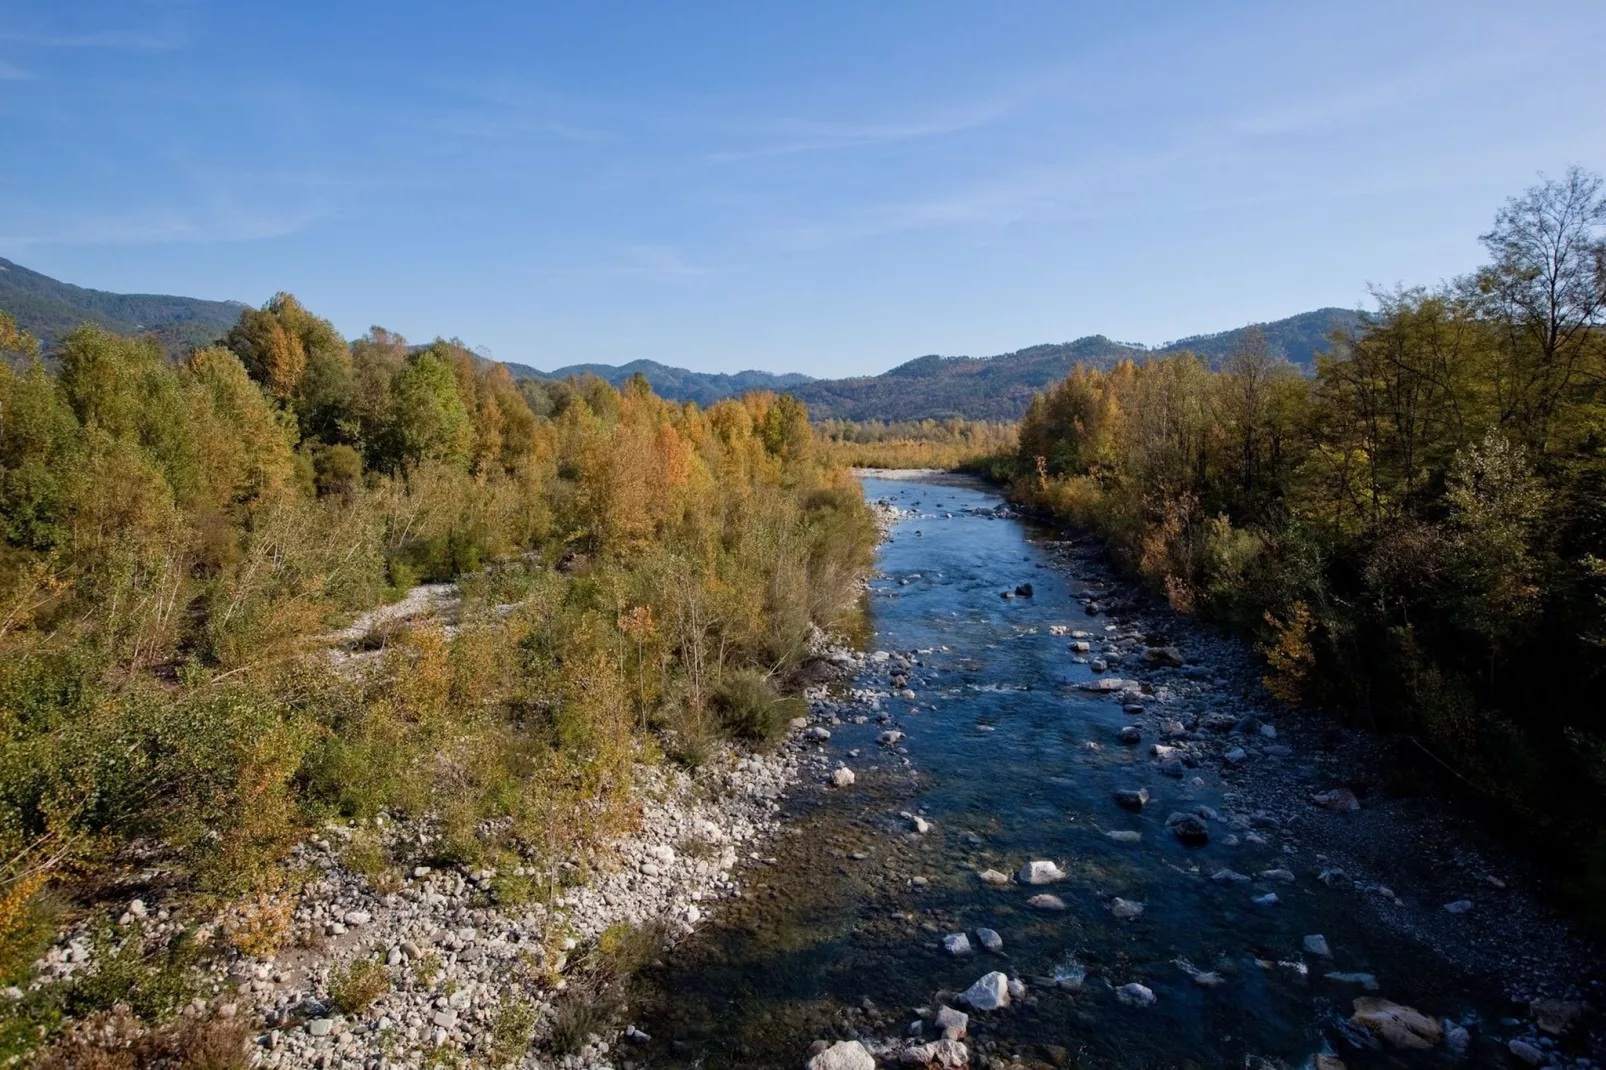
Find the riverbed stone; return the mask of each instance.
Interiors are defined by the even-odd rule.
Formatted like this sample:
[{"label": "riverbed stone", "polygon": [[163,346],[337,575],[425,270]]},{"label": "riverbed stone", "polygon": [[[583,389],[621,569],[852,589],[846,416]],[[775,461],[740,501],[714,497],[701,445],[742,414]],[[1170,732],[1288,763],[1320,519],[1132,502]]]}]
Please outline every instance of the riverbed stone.
[{"label": "riverbed stone", "polygon": [[979,942],[987,951],[996,953],[1003,949],[1003,941],[1000,935],[994,929],[983,927],[976,928],[976,934]]},{"label": "riverbed stone", "polygon": [[901,1057],[901,1062],[906,1065],[937,1067],[949,1070],[968,1066],[970,1057],[968,1049],[957,1039],[944,1038],[940,1040],[916,1046],[905,1050]]},{"label": "riverbed stone", "polygon": [[837,1042],[808,1060],[805,1070],[875,1070],[875,1061],[873,1057],[861,1042],[854,1040]]},{"label": "riverbed stone", "polygon": [[1209,842],[1210,834],[1205,821],[1195,814],[1173,813],[1167,820],[1166,824],[1178,840],[1188,846],[1201,846]]},{"label": "riverbed stone", "polygon": [[1123,808],[1135,811],[1141,811],[1151,798],[1147,789],[1143,787],[1133,789],[1118,789],[1113,794],[1114,802]]},{"label": "riverbed stone", "polygon": [[966,933],[955,933],[943,937],[942,943],[945,951],[956,957],[962,957],[972,955],[973,949]]},{"label": "riverbed stone", "polygon": [[1303,947],[1306,952],[1323,958],[1332,958],[1332,952],[1324,935],[1318,934],[1311,934],[1303,937]]},{"label": "riverbed stone", "polygon": [[942,1032],[945,1039],[962,1039],[966,1034],[968,1026],[968,1015],[951,1007],[945,1005],[940,1007],[934,1019],[935,1024]]},{"label": "riverbed stone", "polygon": [[1581,1023],[1588,1013],[1586,1005],[1578,1002],[1555,999],[1538,999],[1531,1002],[1529,1006],[1530,1015],[1540,1030],[1554,1036],[1562,1036],[1571,1032]]},{"label": "riverbed stone", "polygon": [[1133,982],[1121,986],[1115,990],[1116,999],[1124,1005],[1132,1007],[1149,1007],[1155,1005],[1156,997],[1152,990],[1140,983]]},{"label": "riverbed stone", "polygon": [[984,1012],[994,1011],[1008,1006],[1010,1002],[1009,983],[1007,975],[999,971],[993,971],[984,975],[975,982],[958,997],[959,1001],[971,1006],[974,1010]]},{"label": "riverbed stone", "polygon": [[1545,1061],[1545,1055],[1542,1049],[1526,1040],[1519,1038],[1510,1041],[1507,1046],[1512,1055],[1526,1065],[1535,1066],[1542,1065]]},{"label": "riverbed stone", "polygon": [[1111,909],[1112,913],[1117,920],[1130,921],[1142,916],[1145,908],[1143,903],[1124,899],[1125,898],[1117,897],[1112,900]]},{"label": "riverbed stone", "polygon": [[1060,897],[1050,894],[1039,894],[1033,896],[1027,901],[1029,905],[1037,909],[1048,911],[1063,911],[1067,909],[1065,902]]},{"label": "riverbed stone", "polygon": [[831,775],[831,784],[839,789],[851,786],[855,783],[856,777],[853,771],[845,766],[838,766]]},{"label": "riverbed stone", "polygon": [[1117,735],[1120,742],[1124,744],[1133,745],[1141,743],[1142,737],[1142,732],[1140,727],[1136,725],[1127,725],[1120,728]]},{"label": "riverbed stone", "polygon": [[1134,844],[1140,842],[1142,837],[1140,832],[1132,830],[1113,830],[1106,833],[1106,837],[1113,842],[1124,844]]},{"label": "riverbed stone", "polygon": [[1443,1028],[1439,1022],[1410,1007],[1377,997],[1357,997],[1353,1002],[1354,1013],[1349,1020],[1352,1024],[1364,1029],[1394,1047],[1409,1050],[1430,1050],[1442,1040]]},{"label": "riverbed stone", "polygon": [[1026,863],[1017,874],[1016,878],[1019,883],[1030,885],[1040,885],[1052,883],[1065,879],[1066,875],[1052,860],[1033,860]]},{"label": "riverbed stone", "polygon": [[997,870],[988,868],[979,872],[978,877],[985,883],[996,885],[1007,885],[1010,881],[1008,875]]}]

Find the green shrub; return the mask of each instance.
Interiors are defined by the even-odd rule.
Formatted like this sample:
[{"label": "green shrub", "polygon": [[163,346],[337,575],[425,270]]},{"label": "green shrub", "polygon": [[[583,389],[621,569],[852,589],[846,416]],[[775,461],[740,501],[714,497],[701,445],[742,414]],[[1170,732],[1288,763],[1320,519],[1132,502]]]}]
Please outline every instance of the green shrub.
[{"label": "green shrub", "polygon": [[753,743],[770,744],[783,737],[792,718],[806,713],[806,706],[800,699],[780,696],[768,678],[760,671],[748,669],[729,674],[715,690],[712,703],[724,732],[731,738]]},{"label": "green shrub", "polygon": [[391,981],[385,965],[376,959],[357,959],[332,971],[328,986],[330,1003],[334,1009],[348,1016],[354,1016],[362,1012],[391,989]]}]

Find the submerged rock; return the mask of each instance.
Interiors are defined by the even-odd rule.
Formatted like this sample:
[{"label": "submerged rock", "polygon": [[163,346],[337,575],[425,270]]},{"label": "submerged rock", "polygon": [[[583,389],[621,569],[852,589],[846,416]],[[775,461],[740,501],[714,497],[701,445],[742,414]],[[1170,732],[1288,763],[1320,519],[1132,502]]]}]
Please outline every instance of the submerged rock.
[{"label": "submerged rock", "polygon": [[986,869],[978,873],[978,877],[985,883],[996,885],[1004,885],[1010,883],[1010,878],[1006,874],[994,869]]},{"label": "submerged rock", "polygon": [[966,933],[958,933],[945,936],[942,941],[944,949],[950,954],[958,957],[969,956],[973,950]]},{"label": "submerged rock", "polygon": [[1430,1050],[1443,1039],[1443,1025],[1413,1008],[1376,997],[1360,997],[1353,1000],[1354,1013],[1350,1019],[1351,1023],[1366,1030],[1394,1047],[1411,1050]]},{"label": "submerged rock", "polygon": [[805,1070],[875,1070],[875,1060],[861,1042],[855,1040],[838,1042],[808,1060]]},{"label": "submerged rock", "polygon": [[1143,903],[1127,900],[1117,896],[1112,902],[1111,909],[1112,913],[1117,920],[1130,921],[1142,916],[1145,908]]},{"label": "submerged rock", "polygon": [[1149,1007],[1155,1005],[1156,999],[1154,992],[1144,985],[1135,982],[1118,987],[1115,992],[1117,1000],[1124,1005],[1135,1007]]},{"label": "submerged rock", "polygon": [[1066,875],[1054,862],[1046,860],[1035,860],[1027,862],[1016,875],[1017,882],[1029,885],[1041,885],[1055,882],[1065,879]]},{"label": "submerged rock", "polygon": [[1122,726],[1118,733],[1118,738],[1121,743],[1125,744],[1134,745],[1140,743],[1142,739],[1141,727],[1135,725]]},{"label": "submerged rock", "polygon": [[989,952],[1000,952],[1003,947],[1003,941],[1001,937],[996,931],[989,928],[981,927],[975,931],[979,942]]},{"label": "submerged rock", "polygon": [[1133,811],[1141,811],[1151,798],[1146,788],[1140,787],[1135,789],[1118,789],[1113,794],[1113,798],[1117,805]]},{"label": "submerged rock", "polygon": [[1125,844],[1134,844],[1140,842],[1142,837],[1140,832],[1129,830],[1113,830],[1106,833],[1106,837],[1113,842]]},{"label": "submerged rock", "polygon": [[1031,897],[1028,901],[1028,905],[1038,909],[1050,911],[1063,911],[1067,909],[1066,905],[1063,900],[1056,896],[1049,894],[1040,894]]},{"label": "submerged rock", "polygon": [[999,971],[993,971],[984,975],[958,997],[959,1001],[971,1006],[975,1010],[985,1012],[997,1010],[1008,1006],[1010,1002],[1009,982],[1007,976]]},{"label": "submerged rock", "polygon": [[1193,814],[1174,813],[1167,820],[1167,825],[1179,841],[1188,846],[1201,846],[1209,842],[1210,836],[1208,826],[1201,818]]},{"label": "submerged rock", "polygon": [[1332,953],[1325,937],[1320,934],[1314,934],[1303,937],[1303,946],[1306,952],[1324,958],[1332,958]]}]

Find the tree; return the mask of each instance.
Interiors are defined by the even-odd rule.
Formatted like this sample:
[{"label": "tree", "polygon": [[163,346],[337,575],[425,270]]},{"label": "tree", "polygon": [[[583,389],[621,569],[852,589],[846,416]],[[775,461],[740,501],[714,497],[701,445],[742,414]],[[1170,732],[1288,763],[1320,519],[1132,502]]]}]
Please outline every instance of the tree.
[{"label": "tree", "polygon": [[1494,228],[1480,238],[1494,262],[1472,276],[1466,288],[1477,311],[1500,326],[1505,338],[1505,358],[1496,381],[1502,423],[1540,449],[1546,448],[1556,410],[1582,376],[1600,378],[1601,328],[1606,322],[1606,204],[1601,177],[1572,166],[1561,180],[1547,179],[1507,202],[1497,215]]},{"label": "tree", "polygon": [[468,464],[473,442],[473,429],[468,412],[458,391],[458,384],[452,366],[427,350],[411,359],[392,381],[390,437],[393,443],[393,456],[401,465],[414,465],[426,459],[459,466]]},{"label": "tree", "polygon": [[356,390],[351,354],[347,344],[329,321],[311,314],[291,293],[279,292],[260,309],[247,309],[225,339],[226,346],[239,356],[250,375],[272,395],[296,412],[304,436],[336,441],[349,433],[342,423],[350,416]]}]

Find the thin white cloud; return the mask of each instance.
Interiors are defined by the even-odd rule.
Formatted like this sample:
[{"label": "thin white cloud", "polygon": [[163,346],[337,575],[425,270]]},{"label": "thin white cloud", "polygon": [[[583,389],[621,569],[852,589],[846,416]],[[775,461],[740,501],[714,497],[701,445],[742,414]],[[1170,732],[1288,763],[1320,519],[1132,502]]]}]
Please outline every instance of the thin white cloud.
[{"label": "thin white cloud", "polygon": [[5,60],[0,60],[0,80],[27,80],[34,77],[32,73]]}]

